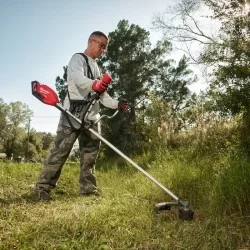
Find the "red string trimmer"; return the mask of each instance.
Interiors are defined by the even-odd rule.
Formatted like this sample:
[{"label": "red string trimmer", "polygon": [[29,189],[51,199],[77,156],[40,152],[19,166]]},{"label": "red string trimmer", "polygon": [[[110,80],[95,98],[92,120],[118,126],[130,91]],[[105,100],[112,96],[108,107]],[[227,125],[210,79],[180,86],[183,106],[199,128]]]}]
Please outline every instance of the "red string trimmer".
[{"label": "red string trimmer", "polygon": [[[31,81],[32,90],[32,94],[42,102],[48,105],[53,106],[57,108],[67,116],[72,118],[74,120],[80,125],[87,129],[103,142],[138,170],[146,176],[157,185],[170,196],[176,201],[174,202],[162,202],[155,205],[156,212],[161,212],[165,210],[171,210],[175,208],[179,208],[179,218],[185,220],[192,220],[193,218],[194,212],[190,205],[188,201],[182,200],[179,198],[167,188],[164,186],[152,176],[143,169],[104,138],[101,135],[91,128],[91,123],[87,121],[87,119],[89,112],[100,95],[99,93],[95,93],[89,97],[89,100],[86,105],[88,105],[86,111],[82,120],[76,117],[70,112],[60,104],[58,96],[56,92],[48,86],[44,84],[42,84],[37,81]],[[104,115],[102,116],[92,124],[97,124],[101,119],[105,117],[109,119],[113,118],[118,112],[118,109],[112,116],[108,116]],[[107,81],[111,82],[107,79],[109,78],[104,75],[103,81]]]}]

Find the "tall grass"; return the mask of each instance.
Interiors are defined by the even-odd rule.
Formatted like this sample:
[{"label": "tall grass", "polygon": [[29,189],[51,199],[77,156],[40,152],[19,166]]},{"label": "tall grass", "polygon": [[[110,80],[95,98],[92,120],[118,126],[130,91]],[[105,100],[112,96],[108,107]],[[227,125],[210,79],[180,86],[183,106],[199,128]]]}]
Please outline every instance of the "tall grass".
[{"label": "tall grass", "polygon": [[66,164],[63,171],[57,187],[53,192],[53,202],[39,202],[33,194],[33,188],[41,168],[39,164],[26,164],[0,163],[0,249],[86,249],[90,250],[121,249],[161,250],[184,249],[250,249],[250,219],[249,215],[250,163],[246,158],[230,154],[222,157],[217,157],[216,161],[210,156],[195,158],[187,149],[178,151],[158,151],[156,155],[146,154],[142,157],[136,157],[135,161],[178,196],[184,199],[189,199],[195,210],[195,217],[193,221],[183,221],[178,218],[178,211],[173,210],[160,213],[155,212],[154,205],[159,202],[172,200],[162,190],[134,168],[119,159],[107,162],[98,162],[103,168],[98,167],[96,172],[98,185],[101,189],[101,197],[79,197],[78,192],[78,178],[79,170],[77,164]]}]

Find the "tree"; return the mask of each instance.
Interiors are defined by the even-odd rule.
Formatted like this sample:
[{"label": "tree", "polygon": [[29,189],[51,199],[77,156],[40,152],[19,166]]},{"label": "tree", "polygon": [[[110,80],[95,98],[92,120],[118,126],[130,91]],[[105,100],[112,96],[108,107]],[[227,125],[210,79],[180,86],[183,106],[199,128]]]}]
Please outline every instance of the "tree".
[{"label": "tree", "polygon": [[[153,27],[157,30],[162,32],[164,38],[169,40],[175,45],[177,49],[183,51],[192,59],[193,63],[204,63],[199,56],[199,52],[201,52],[203,48],[212,45],[220,45],[220,40],[216,38],[216,34],[214,29],[213,34],[203,28],[203,22],[209,21],[210,25],[213,24],[219,26],[220,24],[215,21],[212,17],[204,14],[203,9],[208,10],[208,6],[204,2],[203,0],[179,0],[172,7],[165,11],[160,14],[156,15],[153,20]],[[203,21],[199,21],[200,18]]]},{"label": "tree", "polygon": [[195,75],[194,77],[192,71],[188,67],[188,62],[186,57],[184,56],[178,63],[177,67],[164,63],[158,66],[159,72],[155,79],[155,83],[152,88],[154,93],[161,99],[162,99],[166,102],[171,106],[171,111],[173,117],[175,114],[180,115],[182,111],[189,106],[189,102],[191,99],[191,92],[188,87],[197,80]]},{"label": "tree", "polygon": [[67,79],[67,66],[63,66],[64,74],[63,73],[63,78],[60,78],[60,76],[57,76],[56,79],[56,84],[55,82],[56,89],[58,93],[61,104],[62,103],[66,95],[67,91],[67,83],[66,85]]},{"label": "tree", "polygon": [[54,140],[54,136],[50,133],[48,133],[42,132],[44,133],[40,133],[42,144],[42,150],[49,150],[50,147]]},{"label": "tree", "polygon": [[[199,56],[195,58],[191,55],[190,50],[185,50],[195,62],[203,64],[207,66],[213,66],[210,76],[210,92],[217,99],[216,108],[225,113],[236,114],[244,110],[249,110],[249,95],[250,59],[249,49],[250,41],[249,33],[250,31],[250,13],[248,8],[249,4],[249,0],[234,0],[230,1],[226,0],[219,1],[213,0],[182,0],[177,6],[175,14],[178,19],[177,24],[173,22],[169,24],[164,18],[165,15],[158,16],[154,21],[155,27],[163,31],[170,40],[184,43],[188,49],[194,42],[201,48]],[[215,20],[220,24],[220,28],[216,37],[202,31],[201,26],[194,16],[200,8],[206,6],[211,10],[210,16],[207,16],[208,20]]]},{"label": "tree", "polygon": [[36,161],[40,159],[41,147],[41,139],[39,136],[39,135],[35,130],[31,129],[26,135],[23,140],[23,145],[25,145],[24,149],[25,153],[25,157],[26,161]]},{"label": "tree", "polygon": [[7,157],[7,158],[11,158],[14,154],[14,156],[18,156],[20,155],[24,156],[25,150],[23,146],[23,142],[25,134],[25,131],[23,127],[20,127],[27,125],[30,118],[32,114],[32,112],[27,105],[18,101],[16,102],[12,102],[9,104],[2,104],[2,105],[4,112],[3,112],[5,116],[4,121],[6,122],[2,124],[3,128],[2,132],[1,133],[1,139],[4,151],[6,153]]},{"label": "tree", "polygon": [[166,60],[165,58],[171,49],[171,45],[166,41],[158,42],[155,48],[152,49],[149,37],[149,32],[135,24],[129,25],[128,20],[122,20],[117,24],[117,29],[109,34],[110,40],[108,50],[104,57],[101,57],[100,64],[105,66],[103,68],[111,73],[113,80],[109,92],[112,96],[118,98],[122,97],[128,100],[130,104],[130,112],[120,116],[117,120],[110,123],[111,130],[106,130],[106,135],[112,138],[113,143],[118,145],[125,151],[133,151],[133,149],[139,149],[138,142],[146,139],[141,132],[141,126],[138,126],[136,119],[137,113],[143,111],[145,108],[142,101],[145,97],[150,87],[154,84],[153,80],[158,71],[157,66],[158,62]]},{"label": "tree", "polygon": [[185,56],[178,63],[177,67],[170,67],[163,75],[160,91],[156,91],[157,96],[162,100],[167,103],[168,108],[168,112],[161,116],[161,125],[164,121],[170,129],[169,133],[175,134],[180,132],[185,129],[186,130],[189,128],[192,122],[192,119],[190,119],[190,114],[189,110],[196,102],[197,97],[196,94],[190,91],[189,86],[196,81],[196,76],[194,76],[192,71],[188,67],[187,60]]},{"label": "tree", "polygon": [[7,106],[4,102],[2,98],[0,98],[0,145],[3,145],[4,138],[6,134],[7,124]]},{"label": "tree", "polygon": [[212,6],[216,17],[223,21],[220,35],[223,39],[223,46],[218,50],[214,46],[206,50],[202,55],[203,58],[208,57],[209,50],[214,52],[210,56],[211,59],[219,58],[218,66],[213,70],[214,78],[210,90],[211,94],[215,95],[217,100],[217,104],[224,113],[237,114],[241,112],[249,113],[250,101],[249,102],[250,94],[250,52],[249,54],[250,38],[249,34],[250,32],[250,12],[245,11],[244,5],[246,4],[246,1],[235,1],[228,2],[223,2],[223,5],[219,4],[213,6],[213,1],[207,1],[210,6]]},{"label": "tree", "polygon": [[[250,45],[250,8],[250,0],[223,0],[219,1],[213,0],[183,0],[179,6],[179,16],[182,21],[182,25],[167,24],[162,17],[158,17],[155,21],[156,28],[164,30],[164,34],[171,34],[177,41],[185,43],[188,49],[194,40],[199,46],[204,45],[200,51],[199,56],[195,59],[191,56],[195,61],[211,67],[210,82],[208,93],[214,104],[213,109],[224,115],[233,115],[242,114],[244,124],[241,130],[243,133],[242,139],[245,148],[249,148],[250,142],[249,138],[250,130],[250,57],[249,49]],[[200,8],[201,4],[207,6],[212,13],[208,16],[209,20],[215,20],[220,23],[220,28],[217,35],[213,37],[204,33],[195,19],[193,15],[196,10]]]}]

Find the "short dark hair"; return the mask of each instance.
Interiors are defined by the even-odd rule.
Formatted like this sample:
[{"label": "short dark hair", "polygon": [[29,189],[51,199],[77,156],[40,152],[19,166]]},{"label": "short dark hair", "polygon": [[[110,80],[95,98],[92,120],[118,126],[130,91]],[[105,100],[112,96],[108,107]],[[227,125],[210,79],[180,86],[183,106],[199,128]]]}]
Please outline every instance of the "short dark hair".
[{"label": "short dark hair", "polygon": [[93,36],[100,36],[105,37],[108,41],[108,38],[103,32],[99,31],[95,31],[90,35],[89,39],[90,38]]}]

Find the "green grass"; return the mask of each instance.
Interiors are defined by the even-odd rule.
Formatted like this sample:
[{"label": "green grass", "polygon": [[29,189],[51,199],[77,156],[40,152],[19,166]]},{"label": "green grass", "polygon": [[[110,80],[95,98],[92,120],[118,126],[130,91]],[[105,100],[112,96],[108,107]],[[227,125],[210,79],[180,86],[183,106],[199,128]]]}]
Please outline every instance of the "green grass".
[{"label": "green grass", "polygon": [[[156,213],[153,206],[159,202],[172,200],[162,190],[134,168],[126,164],[106,162],[104,170],[97,169],[96,173],[99,187],[102,191],[101,197],[79,197],[78,192],[78,164],[66,164],[63,171],[57,187],[52,194],[54,199],[50,202],[39,202],[32,192],[42,165],[34,164],[26,164],[0,163],[0,249],[79,249],[94,250],[137,249],[146,250],[199,249],[250,249],[250,237],[249,196],[250,164],[246,161],[239,158],[232,160],[229,156],[215,160],[211,158],[191,159],[182,152],[162,152],[152,161],[147,164],[147,171],[172,191],[179,197],[189,199],[195,210],[195,218],[191,221],[183,221],[178,218],[177,211],[173,210],[168,212]],[[146,163],[139,156],[138,163]]]}]

